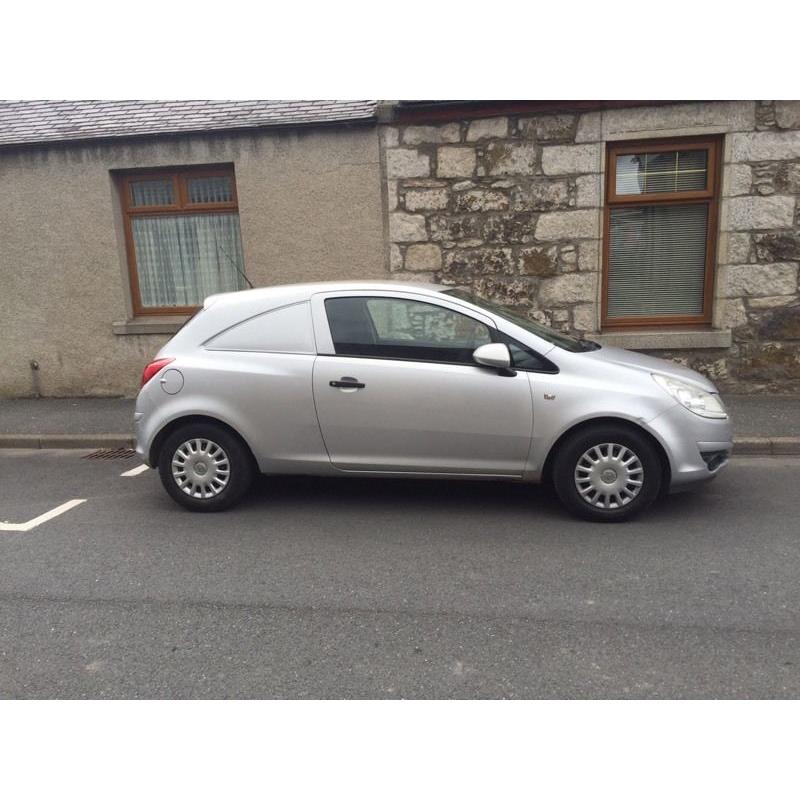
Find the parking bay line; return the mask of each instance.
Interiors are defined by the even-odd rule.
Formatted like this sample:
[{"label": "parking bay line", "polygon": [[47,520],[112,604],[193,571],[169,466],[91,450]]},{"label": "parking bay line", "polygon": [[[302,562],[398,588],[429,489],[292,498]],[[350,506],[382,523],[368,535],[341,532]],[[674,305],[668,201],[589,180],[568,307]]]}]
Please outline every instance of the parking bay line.
[{"label": "parking bay line", "polygon": [[37,517],[25,523],[16,523],[0,522],[0,531],[13,532],[22,532],[29,531],[45,522],[50,520],[85,502],[85,499],[72,499],[53,509],[44,513]]},{"label": "parking bay line", "polygon": [[131,477],[136,476],[150,469],[150,468],[146,463],[121,473],[120,477]]}]

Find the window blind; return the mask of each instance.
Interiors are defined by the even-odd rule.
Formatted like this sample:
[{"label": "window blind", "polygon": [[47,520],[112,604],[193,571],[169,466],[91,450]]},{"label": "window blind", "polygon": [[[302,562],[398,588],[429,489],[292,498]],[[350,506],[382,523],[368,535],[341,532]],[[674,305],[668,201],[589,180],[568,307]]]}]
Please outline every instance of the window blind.
[{"label": "window blind", "polygon": [[608,273],[608,317],[695,315],[703,312],[708,207],[706,203],[674,205],[656,205],[610,208]]}]

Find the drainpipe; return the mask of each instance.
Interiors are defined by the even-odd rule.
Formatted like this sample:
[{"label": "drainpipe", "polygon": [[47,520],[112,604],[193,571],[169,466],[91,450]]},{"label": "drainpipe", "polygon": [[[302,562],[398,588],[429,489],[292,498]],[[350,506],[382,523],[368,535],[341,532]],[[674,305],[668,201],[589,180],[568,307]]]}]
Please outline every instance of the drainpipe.
[{"label": "drainpipe", "polygon": [[399,102],[396,100],[382,100],[377,102],[376,111],[376,116],[377,122],[386,124],[391,123],[394,119],[395,109]]},{"label": "drainpipe", "polygon": [[33,397],[37,398],[41,397],[40,374],[39,372],[40,368],[39,362],[34,359],[30,359],[29,364],[31,370],[32,392]]}]

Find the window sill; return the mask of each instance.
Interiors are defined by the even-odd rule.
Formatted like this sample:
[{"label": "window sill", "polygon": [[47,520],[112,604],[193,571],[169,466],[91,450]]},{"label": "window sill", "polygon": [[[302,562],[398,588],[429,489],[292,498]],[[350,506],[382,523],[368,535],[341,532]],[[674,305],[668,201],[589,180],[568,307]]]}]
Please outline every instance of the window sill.
[{"label": "window sill", "polygon": [[710,349],[728,349],[732,344],[731,330],[708,329],[700,330],[661,329],[655,330],[639,330],[632,331],[618,331],[586,335],[591,339],[605,345],[635,350]]},{"label": "window sill", "polygon": [[139,317],[123,322],[112,322],[112,330],[115,335],[143,335],[174,334],[182,327],[189,318],[189,315],[180,315],[166,316]]}]

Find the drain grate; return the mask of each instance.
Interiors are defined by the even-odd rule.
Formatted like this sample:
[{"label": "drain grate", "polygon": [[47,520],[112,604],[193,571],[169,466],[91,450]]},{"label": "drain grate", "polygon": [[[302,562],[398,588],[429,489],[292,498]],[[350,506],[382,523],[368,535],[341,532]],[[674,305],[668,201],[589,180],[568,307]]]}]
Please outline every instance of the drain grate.
[{"label": "drain grate", "polygon": [[119,448],[102,448],[94,451],[82,457],[85,459],[128,459],[134,457],[136,454],[134,449],[123,447]]}]

